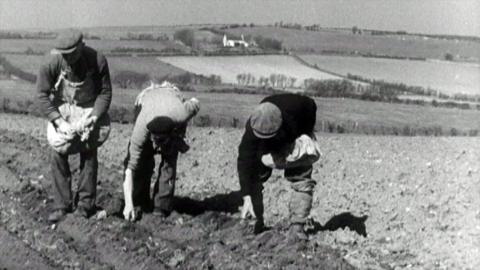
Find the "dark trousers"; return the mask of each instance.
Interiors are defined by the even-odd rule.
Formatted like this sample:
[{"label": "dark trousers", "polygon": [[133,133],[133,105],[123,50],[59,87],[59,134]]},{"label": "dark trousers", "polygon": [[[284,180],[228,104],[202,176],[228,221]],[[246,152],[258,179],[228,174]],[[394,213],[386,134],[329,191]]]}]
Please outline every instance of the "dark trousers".
[{"label": "dark trousers", "polygon": [[[53,191],[54,199],[54,209],[61,209],[67,211],[73,210],[74,204],[72,193],[72,177],[68,160],[68,155],[61,154],[52,149],[51,152],[51,170],[54,183]],[[84,152],[80,152],[80,170],[78,190],[76,196],[78,200],[78,206],[88,211],[93,211],[95,207],[98,168],[97,149]]]},{"label": "dark trousers", "polygon": [[[175,185],[178,151],[174,144],[170,144],[160,152],[161,160],[158,171],[158,176],[154,184],[152,200],[150,196],[151,178],[154,171],[155,162],[154,157],[155,153],[151,141],[147,141],[144,146],[140,157],[139,166],[134,172],[133,187],[133,200],[134,206],[139,206],[144,210],[149,211],[152,207],[157,210],[161,210],[169,212],[173,210],[173,200]],[[125,166],[127,165],[130,157],[129,152],[125,161]]]},{"label": "dark trousers", "polygon": [[[309,215],[311,210],[313,199],[313,191],[316,184],[316,181],[311,178],[313,167],[313,165],[306,166],[284,169],[284,176],[290,183],[290,187],[292,188],[293,192],[290,203],[289,202],[290,218],[291,222],[296,223],[304,223]],[[257,219],[263,221],[264,208],[263,201],[263,183],[268,180],[272,173],[272,169],[263,166],[263,169],[260,173],[260,181],[252,186],[252,202]]]}]

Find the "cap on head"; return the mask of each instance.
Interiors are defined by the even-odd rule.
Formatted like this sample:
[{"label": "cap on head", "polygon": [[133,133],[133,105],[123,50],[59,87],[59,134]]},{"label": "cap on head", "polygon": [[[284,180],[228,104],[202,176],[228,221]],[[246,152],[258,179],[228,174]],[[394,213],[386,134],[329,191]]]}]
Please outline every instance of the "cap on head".
[{"label": "cap on head", "polygon": [[175,124],[171,118],[163,116],[158,116],[160,117],[156,117],[147,124],[147,128],[152,134],[157,135],[164,135],[169,134],[174,130],[175,126]]},{"label": "cap on head", "polygon": [[73,52],[82,41],[83,39],[83,34],[78,30],[74,29],[70,29],[59,33],[55,41],[54,47],[55,48],[51,50],[51,54],[68,54]]},{"label": "cap on head", "polygon": [[262,139],[266,139],[274,137],[276,135],[282,124],[282,114],[279,108],[273,104],[269,102],[264,102],[257,106],[250,117],[250,125],[252,129],[255,136]]}]

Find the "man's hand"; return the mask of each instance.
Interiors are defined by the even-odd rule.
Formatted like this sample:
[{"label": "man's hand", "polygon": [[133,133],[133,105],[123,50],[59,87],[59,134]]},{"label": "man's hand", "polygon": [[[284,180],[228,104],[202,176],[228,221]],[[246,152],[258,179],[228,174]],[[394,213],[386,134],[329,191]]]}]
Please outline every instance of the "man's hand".
[{"label": "man's hand", "polygon": [[126,204],[124,209],[123,213],[125,220],[130,221],[135,221],[136,217],[136,214],[134,208],[132,204]]},{"label": "man's hand", "polygon": [[244,204],[243,205],[241,213],[241,217],[242,219],[249,218],[249,217],[256,218],[253,208],[252,199],[251,201],[251,196],[248,195],[243,197]]}]

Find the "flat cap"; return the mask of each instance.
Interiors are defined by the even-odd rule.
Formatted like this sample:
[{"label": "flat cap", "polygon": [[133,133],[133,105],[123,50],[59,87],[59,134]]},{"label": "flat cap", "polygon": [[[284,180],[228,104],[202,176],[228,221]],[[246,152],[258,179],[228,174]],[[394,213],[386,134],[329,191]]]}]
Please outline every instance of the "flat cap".
[{"label": "flat cap", "polygon": [[81,31],[74,29],[70,29],[60,32],[55,41],[54,45],[54,49],[50,50],[52,54],[68,54],[72,52],[77,48],[78,44],[82,42],[83,38],[83,35]]},{"label": "flat cap", "polygon": [[171,133],[174,129],[176,125],[175,125],[174,121],[170,118],[165,116],[160,116],[156,117],[147,124],[147,128],[152,134],[157,135],[167,135]]},{"label": "flat cap", "polygon": [[262,139],[266,139],[274,137],[276,135],[282,124],[282,114],[279,108],[275,105],[269,102],[264,102],[257,106],[254,110],[250,117],[250,125],[252,129],[255,136]]}]

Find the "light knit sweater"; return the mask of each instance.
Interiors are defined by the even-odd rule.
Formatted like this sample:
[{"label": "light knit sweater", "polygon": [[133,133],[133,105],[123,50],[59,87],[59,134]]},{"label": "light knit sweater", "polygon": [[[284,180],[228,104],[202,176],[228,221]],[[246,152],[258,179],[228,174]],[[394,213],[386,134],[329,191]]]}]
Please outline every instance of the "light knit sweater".
[{"label": "light knit sweater", "polygon": [[180,125],[186,122],[198,112],[198,100],[194,99],[195,98],[186,101],[182,93],[173,85],[169,83],[164,83],[160,85],[153,85],[143,90],[138,96],[135,103],[136,107],[139,107],[139,113],[136,120],[130,140],[129,152],[130,156],[127,167],[134,171],[136,170],[144,145],[150,138],[150,133],[147,128],[147,124],[156,117],[161,116],[167,116]]}]

